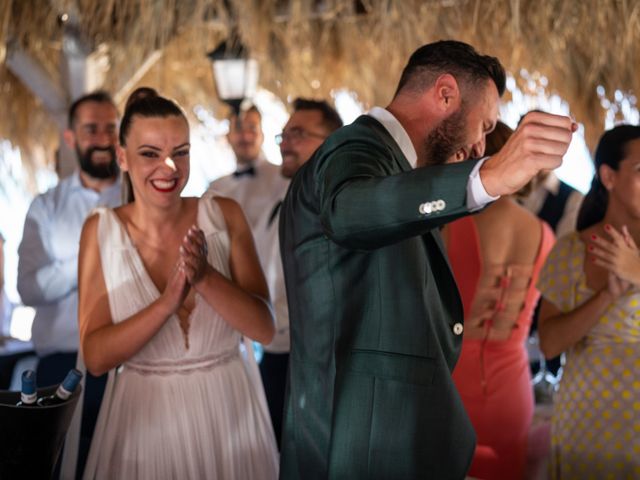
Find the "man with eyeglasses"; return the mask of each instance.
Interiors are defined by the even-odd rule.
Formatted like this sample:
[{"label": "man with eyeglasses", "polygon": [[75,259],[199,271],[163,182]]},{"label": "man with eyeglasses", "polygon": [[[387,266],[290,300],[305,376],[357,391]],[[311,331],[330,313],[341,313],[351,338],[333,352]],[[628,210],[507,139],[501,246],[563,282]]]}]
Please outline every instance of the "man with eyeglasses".
[{"label": "man with eyeglasses", "polygon": [[205,195],[210,195],[214,194],[231,198],[237,201],[242,208],[255,237],[256,245],[262,241],[257,230],[259,224],[269,212],[265,210],[283,196],[289,183],[281,177],[279,167],[268,162],[262,151],[264,136],[261,124],[262,116],[257,107],[252,105],[236,114],[232,114],[229,120],[229,131],[227,139],[235,155],[237,164],[235,172],[212,182]]},{"label": "man with eyeglasses", "polygon": [[341,127],[343,123],[338,113],[325,101],[318,101],[301,98],[296,98],[293,103],[293,112],[284,128],[282,133],[276,136],[276,142],[280,147],[282,158],[281,173],[283,177],[292,178],[297,171],[311,156],[329,134]]},{"label": "man with eyeglasses", "polygon": [[[268,285],[276,319],[276,334],[271,344],[264,346],[264,354],[260,365],[260,369],[276,438],[280,446],[282,418],[290,346],[288,309],[280,251],[278,231],[280,205],[284,196],[284,191],[278,201],[271,205],[270,212],[260,232],[266,240],[257,245],[258,252]],[[289,181],[299,169],[330,134],[342,126],[342,121],[338,113],[325,101],[320,101],[298,98],[292,103],[293,111],[281,134],[276,135],[276,142],[280,147],[282,157],[281,176]]]}]

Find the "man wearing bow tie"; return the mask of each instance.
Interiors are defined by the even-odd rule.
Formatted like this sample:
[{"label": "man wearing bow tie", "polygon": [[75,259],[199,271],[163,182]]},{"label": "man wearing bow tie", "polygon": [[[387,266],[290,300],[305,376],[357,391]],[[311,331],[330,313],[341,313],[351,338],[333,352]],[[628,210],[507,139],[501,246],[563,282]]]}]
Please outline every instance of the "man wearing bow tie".
[{"label": "man wearing bow tie", "polygon": [[233,114],[229,120],[229,131],[227,139],[236,157],[236,171],[211,183],[205,195],[216,195],[228,197],[237,201],[243,210],[255,237],[257,246],[262,240],[256,227],[263,221],[263,217],[269,215],[271,207],[284,196],[289,182],[281,176],[279,167],[268,162],[262,151],[264,137],[261,125],[261,113],[254,105],[237,114]]}]

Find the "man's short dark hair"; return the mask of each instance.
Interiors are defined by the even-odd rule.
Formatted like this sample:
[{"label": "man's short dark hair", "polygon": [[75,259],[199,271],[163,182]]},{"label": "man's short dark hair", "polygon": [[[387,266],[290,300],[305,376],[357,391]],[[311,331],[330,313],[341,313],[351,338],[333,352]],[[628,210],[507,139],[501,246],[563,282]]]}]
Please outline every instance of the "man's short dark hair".
[{"label": "man's short dark hair", "polygon": [[76,115],[78,108],[83,104],[88,102],[105,103],[111,104],[115,108],[117,109],[113,100],[109,93],[103,90],[99,90],[82,96],[75,100],[71,105],[69,109],[68,120],[68,125],[70,129],[73,129],[75,125]]},{"label": "man's short dark hair", "polygon": [[448,73],[453,75],[458,82],[467,83],[471,86],[475,86],[486,80],[490,79],[495,83],[500,97],[504,93],[506,85],[506,75],[503,67],[496,57],[481,55],[471,46],[462,42],[451,40],[447,40],[427,44],[417,49],[411,56],[403,71],[397,88],[396,95],[402,90],[407,88],[421,92],[431,87],[439,75]]},{"label": "man's short dark hair", "polygon": [[332,132],[343,126],[343,122],[337,111],[324,100],[316,100],[301,98],[296,98],[293,102],[293,110],[294,112],[302,110],[316,110],[320,112],[322,116],[322,123],[328,132]]}]

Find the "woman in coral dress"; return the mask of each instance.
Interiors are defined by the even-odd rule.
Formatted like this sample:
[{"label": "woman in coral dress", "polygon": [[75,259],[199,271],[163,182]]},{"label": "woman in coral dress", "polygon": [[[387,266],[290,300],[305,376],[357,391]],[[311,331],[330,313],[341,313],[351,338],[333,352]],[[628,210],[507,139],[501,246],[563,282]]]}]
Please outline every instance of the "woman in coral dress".
[{"label": "woman in coral dress", "polygon": [[242,350],[243,336],[268,344],[274,333],[265,281],[256,256],[250,231],[238,204],[226,198],[201,199],[180,197],[189,175],[189,128],[182,111],[171,101],[146,93],[146,97],[131,101],[122,120],[118,158],[121,169],[129,174],[135,200],[117,209],[101,209],[86,221],[80,244],[79,315],[82,353],[89,372],[110,374],[84,474],[85,478],[154,479],[277,479],[277,449],[256,367]]},{"label": "woman in coral dress", "polygon": [[[453,373],[453,378],[477,435],[477,447],[469,473],[473,477],[489,480],[513,480],[523,478],[526,458],[527,441],[533,413],[533,400],[529,363],[525,345],[532,317],[539,295],[535,287],[539,272],[554,240],[553,232],[546,224],[517,204],[513,198],[503,197],[477,215],[463,218],[448,225],[444,231],[448,254],[461,295],[465,312],[464,335],[461,355]],[[495,131],[487,136],[487,154],[492,154],[502,146],[512,131],[500,122]]]}]

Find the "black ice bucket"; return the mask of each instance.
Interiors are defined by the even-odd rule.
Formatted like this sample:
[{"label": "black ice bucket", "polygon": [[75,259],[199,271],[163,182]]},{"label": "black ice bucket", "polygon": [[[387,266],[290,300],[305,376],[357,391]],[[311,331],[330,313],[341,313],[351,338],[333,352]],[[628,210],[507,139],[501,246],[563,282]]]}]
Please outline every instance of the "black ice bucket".
[{"label": "black ice bucket", "polygon": [[[80,384],[70,398],[61,404],[42,407],[31,407],[15,406],[20,400],[20,392],[0,391],[0,480],[11,479],[50,479],[62,448],[63,442],[82,391]],[[57,386],[38,388],[38,398],[54,394]]]}]

